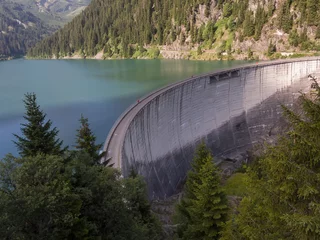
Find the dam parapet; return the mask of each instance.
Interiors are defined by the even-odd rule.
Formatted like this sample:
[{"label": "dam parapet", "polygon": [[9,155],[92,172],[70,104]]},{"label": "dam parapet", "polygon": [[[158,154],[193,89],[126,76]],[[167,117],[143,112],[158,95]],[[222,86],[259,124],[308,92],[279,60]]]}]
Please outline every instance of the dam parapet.
[{"label": "dam parapet", "polygon": [[211,150],[217,162],[226,159],[239,159],[256,144],[265,140],[277,125],[282,116],[282,104],[291,107],[300,92],[309,92],[311,82],[308,78],[308,74],[316,74],[320,69],[320,59],[314,58],[303,59],[278,61],[255,64],[207,74],[185,80],[155,91],[132,106],[118,120],[111,131],[104,147],[117,167],[121,168],[122,174],[126,177],[132,168],[146,179],[150,198],[155,199],[163,199],[177,193],[181,188],[183,184],[197,145],[203,140]]}]

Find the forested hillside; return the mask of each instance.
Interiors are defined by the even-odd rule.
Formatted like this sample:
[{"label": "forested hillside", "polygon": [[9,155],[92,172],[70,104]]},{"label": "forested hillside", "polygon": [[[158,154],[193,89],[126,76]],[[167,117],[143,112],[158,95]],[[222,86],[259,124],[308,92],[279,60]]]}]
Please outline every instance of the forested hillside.
[{"label": "forested hillside", "polygon": [[156,57],[160,54],[167,58],[201,58],[206,59],[227,57],[232,58],[256,58],[277,57],[301,53],[303,54],[319,48],[318,38],[320,38],[319,5],[316,0],[219,0],[215,1],[205,0],[131,0],[121,0],[117,1],[105,0],[93,0],[89,7],[64,28],[40,43],[29,52],[29,56],[47,58],[77,55],[81,57],[92,57],[98,53],[105,58],[124,58]]},{"label": "forested hillside", "polygon": [[28,12],[20,11],[19,7],[17,4],[15,13],[11,12],[11,10],[2,5],[0,8],[0,59],[5,58],[11,56],[19,56],[23,55],[28,47],[30,47],[42,38],[44,35],[57,29],[58,28],[50,27],[42,23],[40,19]]},{"label": "forested hillside", "polygon": [[27,49],[45,37],[51,34],[77,14],[87,5],[88,5],[90,0],[76,1],[62,1],[52,0],[48,1],[26,0],[0,0],[0,60],[15,56],[20,56],[25,54]]}]

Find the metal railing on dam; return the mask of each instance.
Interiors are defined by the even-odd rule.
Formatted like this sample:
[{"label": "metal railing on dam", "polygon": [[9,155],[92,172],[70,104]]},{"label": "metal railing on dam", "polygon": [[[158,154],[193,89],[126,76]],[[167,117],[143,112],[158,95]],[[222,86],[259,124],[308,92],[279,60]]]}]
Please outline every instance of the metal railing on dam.
[{"label": "metal railing on dam", "polygon": [[257,64],[257,63],[226,70],[210,73],[184,80],[155,91],[134,104],[121,115],[111,130],[104,145],[104,149],[116,167],[121,169],[122,173],[126,178],[132,167],[146,179],[150,198],[165,198],[174,194],[180,189],[190,165],[196,146],[203,140],[211,149],[213,154],[216,159],[236,158],[247,151],[256,143],[264,139],[277,124],[282,114],[281,104],[291,106],[301,91],[309,90],[310,82],[306,77],[320,70],[320,58],[305,58],[303,59],[273,61]]}]

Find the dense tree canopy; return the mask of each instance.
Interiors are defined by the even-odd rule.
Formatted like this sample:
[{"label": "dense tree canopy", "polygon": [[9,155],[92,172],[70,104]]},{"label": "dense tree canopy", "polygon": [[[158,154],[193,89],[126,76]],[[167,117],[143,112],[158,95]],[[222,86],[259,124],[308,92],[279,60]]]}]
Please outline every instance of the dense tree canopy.
[{"label": "dense tree canopy", "polygon": [[[189,44],[202,44],[210,48],[217,38],[216,31],[223,31],[221,26],[225,26],[224,30],[230,33],[227,47],[231,48],[232,41],[236,39],[234,33],[239,32],[238,38],[241,42],[243,37],[254,37],[255,40],[259,40],[264,26],[271,16],[275,17],[279,29],[287,33],[294,29],[310,26],[319,26],[319,13],[319,4],[315,4],[315,0],[288,0],[282,1],[277,4],[275,0],[266,1],[262,0],[256,1],[257,7],[253,7],[249,0],[222,0],[213,2],[208,0],[172,0],[131,1],[123,0],[118,1],[106,0],[93,0],[87,9],[62,29],[40,43],[34,48],[29,51],[29,56],[46,58],[68,56],[77,53],[83,56],[93,56],[103,49],[105,57],[134,57],[142,54],[145,45],[169,45],[178,39],[180,45],[184,45],[187,38]],[[205,9],[204,14],[201,9]]]},{"label": "dense tree canopy", "polygon": [[28,11],[24,11],[19,4],[10,2],[0,1],[0,58],[6,58],[12,56],[22,56],[26,53],[27,49],[35,45],[35,43],[42,39],[50,33],[54,32],[57,28],[43,23],[40,18],[36,17],[35,15]]},{"label": "dense tree canopy", "polygon": [[224,239],[229,239],[232,237],[247,239],[320,239],[320,219],[319,215],[320,197],[320,138],[320,89],[318,84],[314,83],[316,90],[309,95],[302,95],[300,101],[301,110],[297,113],[284,108],[285,115],[286,115],[292,128],[288,134],[282,137],[279,141],[276,146],[269,146],[261,156],[258,156],[253,166],[249,169],[247,174],[248,192],[241,202],[238,209],[239,213],[228,224],[227,234]]},{"label": "dense tree canopy", "polygon": [[88,155],[72,153],[68,158],[59,156],[41,155],[23,158],[15,158],[9,154],[0,164],[0,236],[5,239],[95,239],[99,237],[103,239],[159,239],[161,230],[157,221],[150,211],[146,194],[146,187],[141,178],[120,180],[118,171],[112,168],[107,168],[101,165],[93,165],[94,160]]},{"label": "dense tree canopy", "polygon": [[59,131],[55,128],[51,129],[51,120],[45,121],[46,114],[41,111],[37,103],[35,94],[25,94],[26,117],[27,123],[23,125],[22,130],[24,137],[17,136],[18,140],[16,144],[22,158],[16,158],[10,154],[0,161],[0,233],[1,239],[108,239],[120,240],[127,239],[157,240],[162,238],[162,230],[158,221],[151,211],[147,195],[145,182],[141,177],[136,175],[126,179],[122,179],[118,170],[99,164],[97,151],[100,145],[95,145],[95,137],[88,125],[88,119],[80,118],[81,126],[78,132],[78,151],[69,151],[61,148],[62,142],[55,137]]}]

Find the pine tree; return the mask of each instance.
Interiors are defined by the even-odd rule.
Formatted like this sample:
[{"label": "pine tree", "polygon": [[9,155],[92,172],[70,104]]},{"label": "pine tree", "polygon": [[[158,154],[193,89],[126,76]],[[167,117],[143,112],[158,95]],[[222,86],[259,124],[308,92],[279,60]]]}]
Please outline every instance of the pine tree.
[{"label": "pine tree", "polygon": [[292,28],[293,22],[292,16],[290,12],[291,2],[292,1],[288,0],[284,2],[281,7],[280,10],[278,18],[278,24],[280,28],[284,30],[284,32],[289,33]]},{"label": "pine tree", "polygon": [[197,51],[197,55],[201,55],[202,53],[202,51],[201,46],[198,46]]},{"label": "pine tree", "polygon": [[185,196],[177,206],[177,212],[176,219],[180,226],[177,233],[185,239],[209,239],[218,238],[220,232],[227,215],[227,201],[220,184],[220,177],[218,172],[218,168],[214,165],[212,155],[203,143],[198,148],[197,152],[192,164],[192,169],[188,174],[185,190]]},{"label": "pine tree", "polygon": [[25,157],[30,156],[35,156],[39,154],[52,155],[62,155],[68,147],[62,148],[63,141],[57,138],[58,131],[55,126],[52,130],[51,128],[52,124],[51,120],[45,121],[46,115],[40,108],[36,101],[36,95],[33,93],[26,93],[24,101],[26,112],[24,118],[28,122],[20,125],[23,127],[21,129],[23,136],[14,135],[18,140],[14,142],[18,149],[21,156]]},{"label": "pine tree", "polygon": [[276,51],[276,45],[272,43],[272,42],[271,40],[268,46],[268,49],[267,54],[269,57],[273,55]]},{"label": "pine tree", "polygon": [[264,151],[263,155],[258,158],[254,166],[248,172],[248,192],[246,197],[242,201],[238,210],[240,213],[235,219],[234,224],[242,235],[243,239],[320,239],[320,233],[320,136],[320,88],[317,82],[313,82],[316,92],[312,99],[306,95],[302,95],[299,102],[301,107],[298,114],[284,107],[284,112],[291,126],[291,130],[279,140],[276,146],[271,146]]},{"label": "pine tree", "polygon": [[250,37],[251,36],[254,34],[255,30],[254,21],[253,23],[252,17],[253,13],[251,12],[253,11],[247,10],[245,16],[245,18],[243,24],[243,30],[244,36]]},{"label": "pine tree", "polygon": [[99,156],[100,156],[98,152],[101,148],[103,144],[95,144],[96,138],[96,137],[92,132],[90,128],[88,118],[84,118],[82,114],[81,117],[79,121],[81,125],[79,129],[77,131],[77,136],[75,149],[82,150],[88,153],[90,157],[91,157],[97,161],[99,161]]},{"label": "pine tree", "polygon": [[291,31],[289,35],[289,42],[292,46],[297,47],[299,45],[300,41],[300,37],[297,31],[297,29],[295,29]]},{"label": "pine tree", "polygon": [[308,25],[316,25],[317,23],[317,15],[318,5],[318,1],[316,0],[307,0],[307,21]]},{"label": "pine tree", "polygon": [[320,25],[318,25],[316,32],[315,38],[318,39],[320,39]]}]

